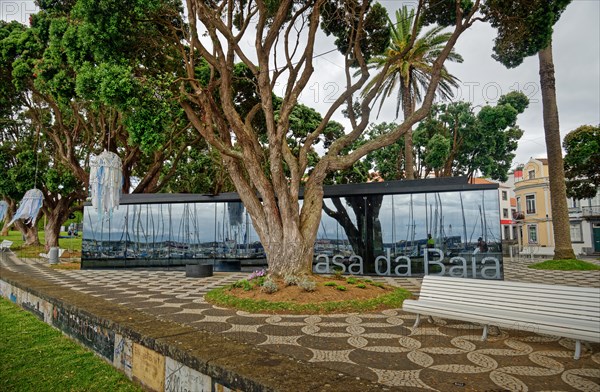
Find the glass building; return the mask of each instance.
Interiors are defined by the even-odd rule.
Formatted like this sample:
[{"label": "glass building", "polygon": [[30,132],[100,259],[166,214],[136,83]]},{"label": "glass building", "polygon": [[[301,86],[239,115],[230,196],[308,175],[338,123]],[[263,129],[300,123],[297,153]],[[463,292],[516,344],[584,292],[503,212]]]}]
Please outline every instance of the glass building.
[{"label": "glass building", "polygon": [[[315,273],[331,273],[338,268],[349,275],[420,276],[428,274],[495,279],[503,279],[498,184],[468,184],[465,178],[433,179],[329,186],[325,187],[324,206],[314,251],[313,269]],[[216,271],[249,270],[266,265],[265,253],[248,213],[235,192],[213,196],[190,194],[143,194],[123,195],[119,208],[110,217],[99,217],[91,205],[84,206],[84,224],[82,254],[82,268],[181,266],[198,263],[214,264]]]}]

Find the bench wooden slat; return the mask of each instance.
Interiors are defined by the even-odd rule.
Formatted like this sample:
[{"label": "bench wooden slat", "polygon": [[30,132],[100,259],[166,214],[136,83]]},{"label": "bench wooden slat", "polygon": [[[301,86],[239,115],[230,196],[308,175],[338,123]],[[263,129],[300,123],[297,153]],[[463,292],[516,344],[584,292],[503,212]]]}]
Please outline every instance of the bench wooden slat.
[{"label": "bench wooden slat", "polygon": [[[448,283],[452,281],[458,285],[463,284],[468,287],[473,287],[474,285],[494,287],[508,286],[516,288],[520,287],[525,289],[533,287],[541,289],[546,288],[550,290],[556,290],[557,285],[524,282],[478,279],[469,279],[453,277],[432,275],[428,275],[424,278],[428,280],[428,284],[434,284],[437,282]],[[584,293],[593,292],[597,292],[600,288],[595,288],[572,286],[567,286],[561,285],[560,287],[568,291],[578,291]]]},{"label": "bench wooden slat", "polygon": [[486,297],[481,296],[482,290],[473,291],[471,290],[463,290],[458,288],[456,289],[440,289],[436,292],[430,290],[418,296],[421,298],[433,297],[438,298],[459,298],[464,301],[476,301],[482,299],[487,299],[492,298],[497,301],[506,302],[510,302],[515,300],[534,303],[550,303],[570,305],[586,305],[591,306],[600,301],[600,297],[572,296],[571,295],[561,296],[558,292],[547,296],[540,294],[517,294],[511,293],[509,287],[502,290],[485,290]]},{"label": "bench wooden slat", "polygon": [[437,295],[452,292],[461,294],[464,293],[472,293],[476,294],[482,291],[491,294],[499,294],[513,296],[519,296],[525,298],[532,296],[543,298],[548,300],[563,299],[567,300],[572,299],[579,299],[594,301],[600,300],[600,292],[596,293],[570,293],[572,292],[558,293],[555,291],[544,292],[544,291],[532,289],[527,291],[523,290],[518,292],[514,292],[515,288],[508,286],[489,289],[491,288],[481,287],[467,288],[458,286],[449,288],[441,286],[442,287],[431,287],[420,293],[420,296],[429,295]]},{"label": "bench wooden slat", "polygon": [[494,286],[475,284],[471,286],[466,286],[463,284],[458,284],[450,286],[441,282],[437,281],[426,287],[423,287],[420,295],[427,294],[428,292],[435,293],[441,290],[464,291],[477,292],[481,290],[488,292],[502,292],[506,290],[515,290],[514,293],[524,295],[528,294],[544,296],[573,297],[579,297],[600,299],[600,288],[592,288],[588,290],[566,290],[559,293],[556,292],[556,287],[549,289],[545,287],[538,287],[534,286],[528,287],[524,287],[509,285],[502,285]]},{"label": "bench wooden slat", "polygon": [[[576,329],[585,329],[600,334],[600,325],[594,320],[587,319],[587,320],[565,318],[560,316],[542,315],[520,311],[514,311],[503,309],[492,309],[493,313],[489,313],[489,308],[477,308],[473,306],[466,306],[456,305],[452,307],[445,306],[441,308],[438,302],[420,301],[406,300],[406,310],[411,311],[415,311],[423,309],[432,309],[430,310],[440,309],[441,311],[450,315],[461,313],[462,314],[472,314],[492,319],[498,317],[505,319],[509,319],[521,322],[525,321],[536,322],[541,324],[554,322],[560,325],[569,326]],[[415,306],[411,305],[416,302],[420,302]]]},{"label": "bench wooden slat", "polygon": [[492,303],[464,303],[459,301],[437,300],[435,301],[439,306],[442,304],[446,304],[450,307],[462,305],[467,306],[471,306],[475,308],[496,309],[500,310],[505,309],[508,307],[514,311],[523,311],[531,314],[548,315],[562,315],[574,319],[587,320],[594,321],[600,324],[600,318],[597,310],[591,309],[588,307],[581,309],[577,307],[570,308],[547,308],[549,307],[534,308],[519,304],[512,304],[500,303],[496,304]]},{"label": "bench wooden slat", "polygon": [[524,297],[516,295],[508,295],[502,296],[502,292],[494,293],[498,295],[491,296],[486,291],[486,296],[482,296],[480,291],[476,296],[470,297],[468,292],[456,292],[447,290],[437,296],[430,293],[418,298],[425,299],[433,298],[439,301],[445,301],[449,303],[472,303],[477,305],[497,307],[512,306],[516,308],[531,309],[535,309],[541,312],[561,313],[574,314],[576,310],[578,315],[594,317],[595,316],[600,320],[597,307],[600,300],[589,299],[569,300],[552,299],[549,301],[543,297],[537,296]]}]

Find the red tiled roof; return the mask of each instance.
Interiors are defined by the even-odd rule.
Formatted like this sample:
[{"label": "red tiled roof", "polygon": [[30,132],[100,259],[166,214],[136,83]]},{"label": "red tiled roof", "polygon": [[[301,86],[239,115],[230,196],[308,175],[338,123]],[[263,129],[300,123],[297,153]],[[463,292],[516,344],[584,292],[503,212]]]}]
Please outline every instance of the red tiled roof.
[{"label": "red tiled roof", "polygon": [[471,184],[494,184],[496,183],[483,178],[472,178],[470,181]]}]

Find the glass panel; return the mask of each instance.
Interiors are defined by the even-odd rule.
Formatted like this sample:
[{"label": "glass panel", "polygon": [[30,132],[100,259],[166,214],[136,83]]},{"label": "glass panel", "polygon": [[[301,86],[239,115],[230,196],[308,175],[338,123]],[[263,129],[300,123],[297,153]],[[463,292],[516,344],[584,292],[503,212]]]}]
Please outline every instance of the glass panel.
[{"label": "glass panel", "polygon": [[527,213],[530,214],[534,214],[536,213],[535,196],[536,195],[527,195],[526,198],[526,203]]},{"label": "glass panel", "polygon": [[336,198],[325,199],[324,210],[315,247],[315,273],[330,273],[337,267],[344,272],[388,276],[407,276],[438,272],[456,276],[493,278],[498,279],[502,276],[501,265],[501,231],[498,193],[494,190],[480,191]]},{"label": "glass panel", "polygon": [[538,240],[537,239],[537,226],[535,225],[529,225],[528,228],[529,243],[532,244],[537,244]]},{"label": "glass panel", "polygon": [[360,205],[364,204],[362,197],[349,200],[345,198],[336,198],[324,199],[323,210],[314,250],[317,255],[326,255],[330,256],[337,255],[349,256],[355,254],[360,256],[364,248],[364,233],[361,231],[364,223],[364,216],[361,222],[357,222],[356,212],[364,210]]},{"label": "glass panel", "polygon": [[264,249],[253,226],[251,218],[241,202],[226,202],[224,203],[216,203],[216,223],[215,227],[216,235],[215,257],[220,258],[260,258],[264,257]]}]

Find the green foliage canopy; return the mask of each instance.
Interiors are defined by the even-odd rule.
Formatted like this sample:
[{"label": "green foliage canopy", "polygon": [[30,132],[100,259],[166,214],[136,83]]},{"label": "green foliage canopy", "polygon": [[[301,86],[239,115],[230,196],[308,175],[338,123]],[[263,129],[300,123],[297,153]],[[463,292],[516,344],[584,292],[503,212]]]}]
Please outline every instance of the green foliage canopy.
[{"label": "green foliage canopy", "polygon": [[600,126],[583,125],[565,135],[563,146],[566,152],[564,160],[567,189],[567,195],[576,199],[583,199],[595,197],[600,186]]},{"label": "green foliage canopy", "polygon": [[518,142],[523,133],[516,123],[518,114],[522,113],[528,107],[528,99],[522,92],[512,92],[501,97],[496,106],[486,105],[475,115],[469,102],[461,102],[434,105],[431,115],[420,123],[415,133],[415,145],[424,164],[425,175],[432,171],[438,176],[450,176],[465,175],[471,177],[478,171],[484,176],[497,180],[506,181]]},{"label": "green foliage canopy", "polygon": [[[359,28],[358,24],[361,18],[361,6],[359,2],[336,0],[327,0],[322,11],[321,26],[326,35],[334,35],[336,48],[342,53],[347,53],[349,49],[350,36],[355,34],[355,30]],[[364,10],[365,16],[360,27],[364,35],[360,42],[360,46],[363,57],[368,60],[373,56],[382,53],[386,48],[388,44],[390,31],[387,21],[388,17],[386,9],[380,3],[374,3]],[[352,65],[358,66],[356,62]],[[350,15],[354,16],[349,20]]]},{"label": "green foliage canopy", "polygon": [[497,29],[498,33],[493,49],[494,53],[492,57],[509,68],[514,68],[521,64],[524,58],[534,55],[549,45],[551,41],[554,25],[559,19],[562,13],[572,0],[529,0],[525,1],[487,0],[481,9],[493,27]]}]

